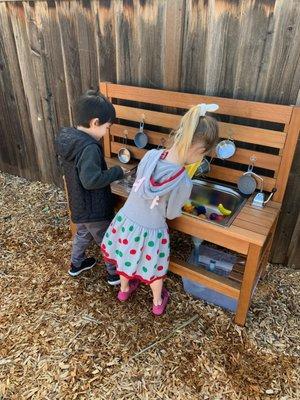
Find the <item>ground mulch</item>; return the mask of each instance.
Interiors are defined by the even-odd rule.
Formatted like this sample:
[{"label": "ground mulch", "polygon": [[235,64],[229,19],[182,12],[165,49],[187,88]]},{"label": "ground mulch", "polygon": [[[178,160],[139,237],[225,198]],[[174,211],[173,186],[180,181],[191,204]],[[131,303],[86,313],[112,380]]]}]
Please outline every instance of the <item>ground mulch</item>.
[{"label": "ground mulch", "polygon": [[[214,400],[239,399],[300,399],[299,343],[300,321],[299,314],[300,270],[270,265],[267,274],[258,287],[244,328],[234,325],[232,314],[186,295],[179,277],[170,275],[166,283],[171,293],[171,301],[165,316],[156,319],[150,314],[151,301],[149,288],[143,285],[137,296],[127,304],[119,304],[116,300],[116,288],[107,286],[104,269],[101,265],[75,279],[67,275],[71,244],[64,192],[55,186],[34,182],[0,173],[0,399],[106,399],[173,399],[210,399]],[[191,249],[190,238],[175,233],[172,240],[174,254],[186,258]],[[97,247],[93,247],[90,252],[100,257]]]}]

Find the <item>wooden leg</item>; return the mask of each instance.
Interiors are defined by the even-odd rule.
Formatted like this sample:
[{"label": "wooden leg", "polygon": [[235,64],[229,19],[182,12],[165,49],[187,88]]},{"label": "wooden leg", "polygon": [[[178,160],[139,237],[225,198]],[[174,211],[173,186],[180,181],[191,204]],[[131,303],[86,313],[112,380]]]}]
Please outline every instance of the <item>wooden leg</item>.
[{"label": "wooden leg", "polygon": [[252,294],[253,289],[256,279],[256,277],[260,262],[261,247],[250,243],[249,247],[245,269],[238,302],[237,310],[235,318],[235,322],[240,326],[244,326],[246,319],[247,313],[250,305]]}]

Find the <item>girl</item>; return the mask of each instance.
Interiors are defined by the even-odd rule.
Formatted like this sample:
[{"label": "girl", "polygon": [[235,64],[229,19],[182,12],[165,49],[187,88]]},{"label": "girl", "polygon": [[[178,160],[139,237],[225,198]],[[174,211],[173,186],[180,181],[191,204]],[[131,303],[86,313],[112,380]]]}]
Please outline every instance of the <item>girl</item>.
[{"label": "girl", "polygon": [[154,150],[148,151],[139,164],[135,183],[125,204],[115,217],[105,235],[101,247],[105,262],[115,264],[121,280],[121,288],[118,294],[119,301],[126,301],[138,288],[140,281],[150,285],[153,295],[153,306],[152,311],[154,315],[160,315],[164,313],[168,302],[169,296],[167,289],[163,288],[163,281],[168,269],[170,248],[169,239],[169,232],[166,219],[173,219],[181,215],[182,206],[189,198],[192,187],[192,182],[185,170],[184,166],[201,160],[214,146],[218,138],[218,125],[215,119],[205,115],[206,111],[216,111],[219,107],[214,104],[209,105],[201,104],[191,108],[183,117],[178,130],[174,132],[173,145],[169,150]]}]

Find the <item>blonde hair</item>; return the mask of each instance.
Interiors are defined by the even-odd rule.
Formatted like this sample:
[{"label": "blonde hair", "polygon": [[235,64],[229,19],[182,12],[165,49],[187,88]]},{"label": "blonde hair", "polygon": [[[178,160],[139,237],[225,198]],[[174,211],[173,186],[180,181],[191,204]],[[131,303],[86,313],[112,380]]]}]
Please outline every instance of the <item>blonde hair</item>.
[{"label": "blonde hair", "polygon": [[179,159],[183,164],[186,159],[188,151],[193,144],[201,141],[207,152],[211,150],[215,146],[218,139],[219,128],[218,123],[215,118],[208,116],[201,116],[201,109],[199,105],[193,107],[182,117],[179,128],[172,134],[173,138],[173,146],[175,144]]}]

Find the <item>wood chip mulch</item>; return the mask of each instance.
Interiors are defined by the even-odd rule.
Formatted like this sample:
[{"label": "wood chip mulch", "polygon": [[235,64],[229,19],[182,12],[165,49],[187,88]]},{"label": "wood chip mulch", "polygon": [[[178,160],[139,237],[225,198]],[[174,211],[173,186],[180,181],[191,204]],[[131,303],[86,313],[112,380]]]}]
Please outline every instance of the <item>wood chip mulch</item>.
[{"label": "wood chip mulch", "polygon": [[[153,318],[150,312],[151,301],[149,288],[143,285],[137,296],[127,304],[119,304],[116,300],[116,288],[109,287],[105,281],[105,273],[101,265],[77,278],[72,278],[67,275],[71,245],[64,192],[55,186],[34,182],[0,173],[0,399],[75,399],[146,399],[224,400],[247,399],[300,399],[299,343],[300,321],[299,314],[300,271],[271,265],[266,276],[259,285],[244,329],[236,326],[230,313],[188,296],[183,290],[180,278],[171,274],[166,283],[171,292],[171,301],[166,314],[160,318]],[[189,237],[176,234],[173,239],[173,250],[178,256],[187,257],[191,247]],[[93,247],[90,253],[99,256],[98,248]]]}]

